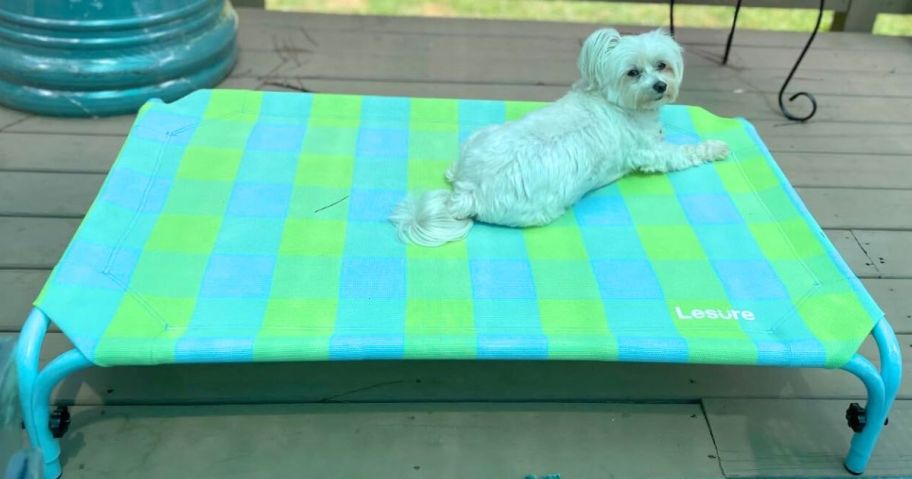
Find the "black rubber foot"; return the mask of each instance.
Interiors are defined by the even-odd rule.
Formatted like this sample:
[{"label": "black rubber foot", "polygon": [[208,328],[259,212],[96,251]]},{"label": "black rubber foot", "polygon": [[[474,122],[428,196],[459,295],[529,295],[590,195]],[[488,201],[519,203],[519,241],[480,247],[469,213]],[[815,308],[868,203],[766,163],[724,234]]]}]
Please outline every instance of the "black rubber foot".
[{"label": "black rubber foot", "polygon": [[50,414],[49,423],[49,427],[54,438],[62,438],[69,428],[70,422],[70,414],[68,408],[65,406],[59,406]]},{"label": "black rubber foot", "polygon": [[855,476],[859,476],[863,474],[863,470],[862,472],[856,472],[848,468],[849,467],[845,464],[843,464],[845,470],[851,474]]},{"label": "black rubber foot", "polygon": [[845,415],[848,425],[854,432],[859,433],[863,431],[866,424],[866,408],[861,406],[859,403],[851,403],[846,411]]}]

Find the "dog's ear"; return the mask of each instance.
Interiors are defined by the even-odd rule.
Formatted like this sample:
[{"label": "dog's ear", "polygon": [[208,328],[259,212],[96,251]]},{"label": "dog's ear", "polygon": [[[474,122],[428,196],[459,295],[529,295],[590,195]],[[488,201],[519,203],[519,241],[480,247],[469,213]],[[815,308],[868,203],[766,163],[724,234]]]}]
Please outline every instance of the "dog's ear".
[{"label": "dog's ear", "polygon": [[683,58],[684,49],[668,32],[661,28],[648,33],[667,50],[667,61],[671,62],[678,82],[682,80],[683,73],[684,69]]},{"label": "dog's ear", "polygon": [[578,60],[578,66],[581,77],[587,84],[589,88],[600,89],[604,81],[603,74],[604,66],[607,62],[607,54],[620,43],[621,35],[617,30],[612,28],[603,28],[592,33],[585,41],[582,46]]}]

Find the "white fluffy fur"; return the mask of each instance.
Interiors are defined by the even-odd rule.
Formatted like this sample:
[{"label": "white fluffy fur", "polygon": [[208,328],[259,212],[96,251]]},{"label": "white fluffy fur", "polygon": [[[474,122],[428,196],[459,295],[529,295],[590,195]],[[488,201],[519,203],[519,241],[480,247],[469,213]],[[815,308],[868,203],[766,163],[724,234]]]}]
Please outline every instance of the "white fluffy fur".
[{"label": "white fluffy fur", "polygon": [[565,96],[555,102],[516,121],[488,127],[477,132],[463,144],[460,158],[445,173],[453,191],[439,190],[408,198],[395,209],[391,217],[401,240],[425,246],[436,246],[465,237],[474,220],[513,227],[546,225],[556,219],[588,192],[612,182],[633,171],[656,173],[677,170],[724,158],[730,153],[724,142],[710,141],[695,145],[673,145],[663,142],[659,120],[659,107],[676,99],[683,74],[681,47],[663,31],[655,31],[635,36],[621,36],[616,30],[606,28],[594,32],[582,46],[578,62],[581,78]]}]

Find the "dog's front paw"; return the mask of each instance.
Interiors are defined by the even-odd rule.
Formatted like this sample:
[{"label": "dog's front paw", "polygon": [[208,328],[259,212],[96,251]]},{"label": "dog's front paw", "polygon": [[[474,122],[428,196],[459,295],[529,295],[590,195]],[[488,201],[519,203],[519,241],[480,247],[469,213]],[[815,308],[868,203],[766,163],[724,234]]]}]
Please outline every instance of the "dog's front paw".
[{"label": "dog's front paw", "polygon": [[725,142],[717,140],[707,140],[699,145],[701,159],[706,162],[722,160],[728,157],[731,152],[730,147]]}]

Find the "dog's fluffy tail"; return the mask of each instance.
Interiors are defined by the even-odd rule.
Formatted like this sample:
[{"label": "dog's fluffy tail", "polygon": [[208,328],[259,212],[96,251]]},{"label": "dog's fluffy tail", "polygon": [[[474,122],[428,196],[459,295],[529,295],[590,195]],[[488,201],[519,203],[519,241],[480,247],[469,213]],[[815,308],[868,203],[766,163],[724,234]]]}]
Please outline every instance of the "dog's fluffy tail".
[{"label": "dog's fluffy tail", "polygon": [[397,206],[390,217],[391,222],[395,225],[400,240],[423,246],[433,247],[464,238],[472,226],[473,202],[470,194],[455,193],[445,190],[434,190],[417,197],[410,196]]}]

